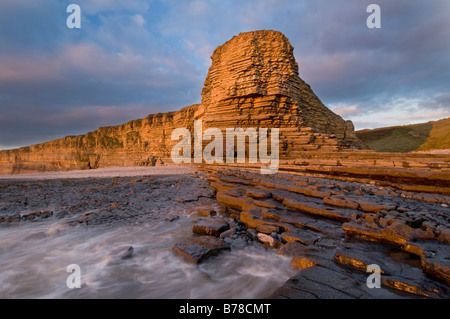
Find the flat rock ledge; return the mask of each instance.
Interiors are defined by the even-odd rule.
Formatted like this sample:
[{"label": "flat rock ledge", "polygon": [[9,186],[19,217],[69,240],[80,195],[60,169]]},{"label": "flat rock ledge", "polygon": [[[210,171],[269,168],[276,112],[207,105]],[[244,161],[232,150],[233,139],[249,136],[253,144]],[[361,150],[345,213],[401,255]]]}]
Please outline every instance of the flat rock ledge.
[{"label": "flat rock ledge", "polygon": [[196,223],[193,227],[193,232],[194,234],[203,235],[215,236],[217,237],[223,232],[229,229],[230,228],[228,223],[220,219],[207,218],[200,221]]},{"label": "flat rock ledge", "polygon": [[[216,191],[216,198],[229,214],[246,228],[246,233],[252,240],[277,249],[279,254],[293,258],[290,266],[300,272],[272,294],[269,298],[317,298],[322,299],[345,298],[423,298],[448,299],[450,295],[450,226],[448,217],[450,213],[450,198],[445,191],[430,189],[408,191],[401,187],[375,185],[364,180],[347,180],[298,175],[287,172],[266,176],[245,169],[210,166],[204,169],[209,173],[207,179]],[[377,264],[381,270],[381,289],[371,289],[367,287],[368,265]]]},{"label": "flat rock ledge", "polygon": [[213,255],[216,255],[222,251],[230,249],[229,245],[225,242],[218,238],[213,236],[201,236],[188,239],[183,241],[176,244],[172,247],[172,251],[183,258],[188,262],[195,264],[199,264],[207,258]]}]

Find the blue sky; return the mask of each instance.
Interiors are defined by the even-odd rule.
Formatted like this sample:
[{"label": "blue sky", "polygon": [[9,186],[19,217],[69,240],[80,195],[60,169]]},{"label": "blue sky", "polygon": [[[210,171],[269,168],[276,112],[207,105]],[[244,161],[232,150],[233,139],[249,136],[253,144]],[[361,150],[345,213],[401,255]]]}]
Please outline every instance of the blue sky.
[{"label": "blue sky", "polygon": [[[293,45],[301,76],[328,107],[345,118],[353,121],[357,129],[422,122],[450,117],[450,0],[319,0],[315,1],[285,0],[163,0],[157,1],[129,0],[0,0],[0,149],[29,145],[71,135],[83,134],[100,126],[115,125],[153,113],[172,111],[201,101],[201,91],[210,63],[210,57],[215,48],[241,32],[263,29],[283,31]],[[79,4],[82,12],[82,29],[68,29],[66,8],[71,3]],[[372,2],[381,6],[382,29],[368,29],[366,8]]]}]

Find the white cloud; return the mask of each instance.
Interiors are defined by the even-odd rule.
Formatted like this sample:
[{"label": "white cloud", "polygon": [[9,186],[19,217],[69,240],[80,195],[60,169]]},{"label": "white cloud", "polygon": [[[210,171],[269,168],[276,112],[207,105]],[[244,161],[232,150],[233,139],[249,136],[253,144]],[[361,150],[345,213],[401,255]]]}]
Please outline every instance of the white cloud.
[{"label": "white cloud", "polygon": [[133,16],[132,17],[133,22],[140,26],[142,26],[146,24],[146,20],[144,18],[141,14],[137,14]]},{"label": "white cloud", "polygon": [[329,108],[334,112],[339,115],[343,117],[347,117],[346,116],[359,113],[360,111],[357,106],[353,105],[337,104],[339,105],[329,105]]},{"label": "white cloud", "polygon": [[77,0],[77,4],[79,4],[83,13],[91,14],[95,14],[109,12],[113,11],[117,12],[124,11],[132,11],[141,13],[147,11],[150,6],[147,1],[143,0]]},{"label": "white cloud", "polygon": [[[435,107],[429,108],[425,106],[434,102],[434,98],[413,99],[403,98],[397,98],[382,107],[377,108],[373,108],[369,110],[356,107],[355,112],[353,113],[349,113],[347,119],[352,120],[357,130],[369,128],[370,129],[381,127],[415,124],[446,118],[450,116],[450,107]],[[342,105],[337,108],[337,110],[353,110],[352,106],[347,107]],[[332,109],[339,114],[342,115],[336,111],[336,108]]]}]

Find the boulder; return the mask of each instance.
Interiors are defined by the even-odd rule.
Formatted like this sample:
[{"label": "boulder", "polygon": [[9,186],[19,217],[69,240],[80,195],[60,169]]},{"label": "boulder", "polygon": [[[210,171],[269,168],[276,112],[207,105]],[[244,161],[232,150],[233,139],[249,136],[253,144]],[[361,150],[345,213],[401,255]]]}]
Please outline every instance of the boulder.
[{"label": "boulder", "polygon": [[257,236],[260,241],[267,246],[271,247],[272,248],[279,248],[282,244],[276,239],[271,236],[262,233],[258,233],[258,235]]},{"label": "boulder", "polygon": [[176,254],[184,258],[188,262],[196,264],[200,263],[212,255],[216,255],[222,251],[230,248],[227,243],[213,236],[201,236],[185,240],[176,244],[172,247],[172,251]]},{"label": "boulder", "polygon": [[208,218],[209,219],[204,219],[196,223],[193,227],[193,233],[200,235],[218,236],[223,232],[229,229],[229,224],[226,222],[220,219],[216,219]]}]

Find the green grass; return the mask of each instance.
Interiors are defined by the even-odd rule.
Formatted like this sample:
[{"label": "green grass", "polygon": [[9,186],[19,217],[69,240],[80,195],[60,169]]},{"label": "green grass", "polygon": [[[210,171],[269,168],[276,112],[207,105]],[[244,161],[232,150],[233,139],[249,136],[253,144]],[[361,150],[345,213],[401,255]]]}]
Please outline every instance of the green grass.
[{"label": "green grass", "polygon": [[412,125],[381,128],[370,130],[364,130],[356,132],[357,136],[371,149],[381,152],[409,152],[418,150],[423,151],[435,149],[450,149],[450,118],[437,121]]}]

